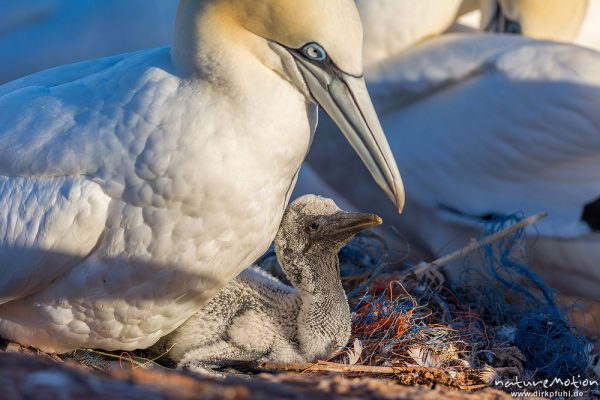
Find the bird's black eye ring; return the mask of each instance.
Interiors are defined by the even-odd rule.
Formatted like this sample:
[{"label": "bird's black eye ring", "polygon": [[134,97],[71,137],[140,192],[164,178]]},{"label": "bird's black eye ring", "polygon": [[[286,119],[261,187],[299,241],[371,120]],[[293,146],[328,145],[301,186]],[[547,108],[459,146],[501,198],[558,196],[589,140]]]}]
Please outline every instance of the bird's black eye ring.
[{"label": "bird's black eye ring", "polygon": [[314,231],[318,230],[320,226],[317,222],[313,222],[310,226],[309,228]]},{"label": "bird's black eye ring", "polygon": [[302,48],[302,52],[304,56],[313,61],[321,62],[327,60],[328,56],[326,51],[319,44],[315,43],[309,43]]}]

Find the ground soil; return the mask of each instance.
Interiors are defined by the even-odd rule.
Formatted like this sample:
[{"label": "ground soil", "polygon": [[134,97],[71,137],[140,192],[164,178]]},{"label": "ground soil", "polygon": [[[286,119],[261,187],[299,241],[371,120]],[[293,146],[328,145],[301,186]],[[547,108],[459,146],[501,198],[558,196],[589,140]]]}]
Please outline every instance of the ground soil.
[{"label": "ground soil", "polygon": [[166,369],[133,369],[127,365],[117,366],[111,371],[98,371],[73,362],[62,362],[45,355],[3,352],[0,355],[0,398],[7,400],[35,399],[54,400],[96,399],[141,400],[167,399],[171,400],[205,399],[309,399],[313,400],[358,399],[458,399],[499,400],[512,398],[509,394],[492,389],[485,389],[474,392],[457,391],[441,387],[411,387],[399,385],[393,380],[374,377],[352,377],[333,374],[293,373],[275,374],[261,374],[251,377],[240,377],[214,378]]}]

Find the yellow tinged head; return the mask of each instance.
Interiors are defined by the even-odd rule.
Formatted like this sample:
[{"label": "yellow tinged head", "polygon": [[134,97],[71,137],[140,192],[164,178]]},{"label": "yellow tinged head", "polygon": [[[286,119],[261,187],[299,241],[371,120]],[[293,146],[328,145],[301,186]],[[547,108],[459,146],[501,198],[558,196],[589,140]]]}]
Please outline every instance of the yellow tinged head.
[{"label": "yellow tinged head", "polygon": [[[353,0],[180,0],[172,57],[179,70],[189,75],[215,79],[219,83],[235,80],[237,88],[251,81],[252,93],[259,87],[260,79],[267,81],[275,76],[286,81],[305,97],[307,103],[316,103],[324,109],[338,126],[368,168],[375,180],[401,211],[404,204],[404,188],[395,160],[373,106],[362,73],[362,56],[363,34],[360,16]],[[254,75],[247,67],[255,65]]]},{"label": "yellow tinged head", "polygon": [[362,47],[363,33],[360,18],[353,0],[205,0],[218,6],[223,14],[227,14],[227,18],[223,18],[262,38],[279,43],[289,48],[298,49],[309,43],[317,43],[326,50],[330,58],[342,71],[354,75],[362,75]]}]

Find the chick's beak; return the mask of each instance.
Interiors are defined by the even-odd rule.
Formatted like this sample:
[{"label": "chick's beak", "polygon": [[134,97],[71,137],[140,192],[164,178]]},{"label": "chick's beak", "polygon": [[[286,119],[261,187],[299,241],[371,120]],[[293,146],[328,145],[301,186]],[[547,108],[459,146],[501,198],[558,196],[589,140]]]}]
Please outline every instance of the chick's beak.
[{"label": "chick's beak", "polygon": [[382,220],[378,215],[365,213],[359,213],[339,212],[335,214],[323,233],[325,235],[334,239],[344,240],[359,233],[360,232],[382,224]]}]

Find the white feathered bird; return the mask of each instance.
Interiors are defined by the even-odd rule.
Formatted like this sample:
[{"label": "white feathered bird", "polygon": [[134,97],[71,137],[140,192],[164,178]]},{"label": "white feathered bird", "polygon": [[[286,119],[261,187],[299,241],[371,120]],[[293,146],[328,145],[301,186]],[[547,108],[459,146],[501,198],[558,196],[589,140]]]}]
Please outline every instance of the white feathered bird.
[{"label": "white feathered bird", "polygon": [[[362,172],[345,146],[331,134],[331,128],[324,123],[317,133],[313,150],[309,156],[310,165],[331,188],[340,192],[357,208],[369,207],[383,217],[384,221],[397,225],[410,243],[424,250],[422,256],[427,259],[446,254],[462,246],[478,234],[487,215],[520,213],[531,214],[546,210],[551,215],[528,234],[535,243],[531,248],[533,266],[556,287],[572,295],[598,299],[600,295],[600,208],[598,204],[600,193],[600,54],[577,46],[532,40],[514,36],[479,35],[447,36],[414,48],[383,65],[366,71],[370,90],[395,156],[403,173],[409,194],[405,213],[399,219]],[[343,172],[332,167],[343,164]]]},{"label": "white feathered bird", "polygon": [[380,184],[401,210],[403,203],[403,188],[398,171],[370,101],[362,76],[362,28],[353,0],[297,0],[293,2],[237,0],[181,0],[178,12],[173,47],[150,50],[53,69],[0,86],[0,336],[51,352],[64,352],[80,347],[128,350],[149,346],[184,322],[224,285],[261,255],[273,240],[316,124],[316,103],[320,103],[337,122]]},{"label": "white feathered bird", "polygon": [[473,2],[468,0],[420,0],[416,2],[412,0],[357,0],[357,4],[364,27],[364,64],[366,68],[370,68],[412,46],[442,34],[455,22],[460,13],[469,9],[474,5],[465,6],[466,10],[460,9],[463,4]]}]

